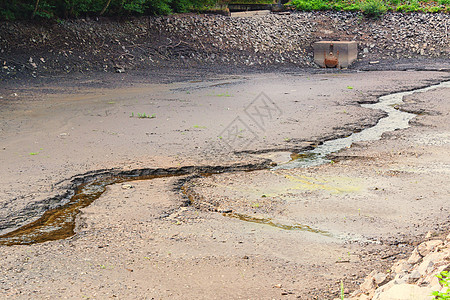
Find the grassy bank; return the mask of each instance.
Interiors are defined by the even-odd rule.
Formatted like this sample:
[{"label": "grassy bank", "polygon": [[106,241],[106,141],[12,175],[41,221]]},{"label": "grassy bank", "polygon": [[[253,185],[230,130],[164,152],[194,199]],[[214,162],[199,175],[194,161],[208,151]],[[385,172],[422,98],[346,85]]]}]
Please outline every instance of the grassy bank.
[{"label": "grassy bank", "polygon": [[[0,0],[0,20],[31,19],[35,18],[56,19],[79,18],[89,16],[97,17],[102,16],[126,17],[133,15],[166,15],[175,13],[208,11],[227,10],[227,4],[274,4],[279,0],[10,0]],[[450,13],[450,0],[291,0],[286,6],[301,11],[319,11],[324,10],[347,11],[362,11],[366,16],[377,17],[388,11],[407,12],[425,12],[429,13],[444,12]]]},{"label": "grassy bank", "polygon": [[427,12],[431,13],[442,12],[450,13],[450,0],[424,0],[422,1],[416,0],[341,0],[292,0],[288,5],[298,10],[303,11],[331,10],[342,11],[361,11],[367,15],[375,17],[379,16],[388,11],[394,11],[407,13],[412,12]]}]

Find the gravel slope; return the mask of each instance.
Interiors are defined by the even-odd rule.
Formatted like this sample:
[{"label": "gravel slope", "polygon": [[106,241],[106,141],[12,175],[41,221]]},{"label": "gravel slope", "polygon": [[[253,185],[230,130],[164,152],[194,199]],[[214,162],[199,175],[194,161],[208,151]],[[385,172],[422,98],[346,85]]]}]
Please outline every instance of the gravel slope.
[{"label": "gravel slope", "polygon": [[[20,76],[37,76],[45,74],[104,72],[124,72],[132,69],[157,70],[163,66],[181,68],[203,67],[220,72],[243,68],[261,69],[283,67],[315,67],[312,61],[312,43],[319,40],[356,40],[359,45],[359,62],[355,66],[363,68],[393,69],[392,61],[400,60],[418,68],[449,69],[450,45],[449,34],[450,14],[429,14],[415,13],[409,14],[389,13],[378,20],[365,19],[359,13],[347,12],[300,12],[287,15],[274,14],[245,17],[229,17],[214,15],[194,15],[190,14],[165,17],[145,17],[122,21],[98,19],[63,20],[57,23],[38,23],[4,22],[0,24],[0,60],[2,64],[0,79]],[[371,65],[376,60],[379,64]]]}]

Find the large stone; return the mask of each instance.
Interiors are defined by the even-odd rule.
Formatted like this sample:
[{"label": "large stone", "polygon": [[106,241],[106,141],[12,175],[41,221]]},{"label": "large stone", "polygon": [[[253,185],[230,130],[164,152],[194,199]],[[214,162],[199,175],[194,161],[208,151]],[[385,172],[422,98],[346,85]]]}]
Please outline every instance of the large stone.
[{"label": "large stone", "polygon": [[420,280],[416,282],[416,285],[425,286],[425,285],[428,286],[440,285],[439,280],[440,280],[436,275],[440,274],[440,273],[448,268],[448,264],[445,263],[445,264],[438,266],[435,268],[433,268],[432,272],[431,272],[427,274],[422,278],[418,279]]},{"label": "large stone", "polygon": [[394,283],[397,284],[403,284],[407,282],[409,278],[409,274],[406,274],[401,273],[397,274],[393,280]]},{"label": "large stone", "polygon": [[401,284],[399,285],[395,285],[380,295],[379,300],[422,300],[435,299],[431,294],[433,289],[425,287],[420,287],[415,285],[407,284]]},{"label": "large stone", "polygon": [[[391,268],[391,269],[394,274],[398,273],[402,273],[406,272],[411,268],[411,264],[407,261],[403,259],[395,263]],[[419,261],[421,259],[420,255],[419,257]]]},{"label": "large stone", "polygon": [[433,251],[439,246],[443,245],[443,241],[441,240],[433,240],[425,242],[424,242],[420,244],[417,248],[418,251],[421,256],[425,256],[429,254],[429,253]]},{"label": "large stone", "polygon": [[363,293],[367,293],[372,290],[376,288],[377,284],[375,279],[374,276],[375,274],[376,276],[377,272],[376,270],[373,270],[366,278],[364,282],[360,285],[360,289]]},{"label": "large stone", "polygon": [[388,290],[393,286],[395,285],[395,284],[394,280],[393,280],[382,286],[377,288],[373,296],[372,300],[379,300],[381,296],[384,292]]},{"label": "large stone", "polygon": [[376,284],[379,285],[381,285],[384,281],[385,283],[386,277],[387,279],[387,275],[386,273],[382,273],[380,272],[373,276],[374,279]]},{"label": "large stone", "polygon": [[357,59],[357,43],[354,41],[320,41],[313,44],[314,52],[314,59],[315,63],[324,68],[327,67],[346,68],[351,65],[351,63]]},{"label": "large stone", "polygon": [[410,284],[417,282],[421,277],[421,273],[416,270],[413,270],[415,271],[412,271],[408,278],[408,279],[407,283],[411,283]]},{"label": "large stone", "polygon": [[424,276],[432,270],[434,263],[435,262],[428,260],[426,260],[422,262],[416,269],[421,275],[422,276]]},{"label": "large stone", "polygon": [[376,288],[376,284],[375,280],[373,276],[368,276],[363,283],[363,284],[360,285],[360,290],[366,293]]},{"label": "large stone", "polygon": [[415,264],[419,262],[422,258],[422,254],[421,256],[417,249],[418,248],[415,248],[412,253],[407,262],[410,264]]},{"label": "large stone", "polygon": [[450,233],[449,233],[446,238],[447,241],[450,241]]}]

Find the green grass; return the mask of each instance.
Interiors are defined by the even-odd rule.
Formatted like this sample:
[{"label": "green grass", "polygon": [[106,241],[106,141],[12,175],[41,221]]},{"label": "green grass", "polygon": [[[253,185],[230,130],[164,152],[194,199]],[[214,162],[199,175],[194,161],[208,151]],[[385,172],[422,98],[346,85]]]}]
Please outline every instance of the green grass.
[{"label": "green grass", "polygon": [[211,94],[207,96],[223,97],[232,97],[232,95],[231,95],[227,92],[223,93],[217,94]]},{"label": "green grass", "polygon": [[407,13],[412,12],[427,12],[432,13],[443,12],[450,13],[450,0],[291,0],[287,5],[301,11],[317,11],[324,10],[347,11],[359,11],[368,18],[379,18],[388,11],[395,11]]},{"label": "green grass", "polygon": [[156,118],[156,114],[152,114],[152,115],[144,113],[140,113],[134,114],[134,112],[132,112],[130,116],[132,118],[137,117],[135,118],[146,119],[151,119]]},{"label": "green grass", "polygon": [[274,4],[278,2],[275,0],[232,0],[227,3],[232,4]]}]

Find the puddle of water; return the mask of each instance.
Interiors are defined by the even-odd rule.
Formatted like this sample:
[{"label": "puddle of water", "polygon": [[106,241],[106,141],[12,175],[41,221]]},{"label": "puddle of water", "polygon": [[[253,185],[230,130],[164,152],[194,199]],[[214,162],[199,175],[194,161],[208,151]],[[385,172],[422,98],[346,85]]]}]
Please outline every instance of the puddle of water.
[{"label": "puddle of water", "polygon": [[331,177],[327,176],[323,177],[315,177],[307,176],[299,174],[293,175],[287,174],[283,176],[288,179],[288,180],[297,184],[289,189],[306,190],[313,191],[317,190],[321,190],[328,191],[333,194],[342,193],[355,193],[360,191],[362,187],[359,178],[339,177]]},{"label": "puddle of water", "polygon": [[303,153],[297,154],[300,157],[288,163],[280,165],[271,170],[284,169],[289,169],[303,167],[311,167],[333,162],[327,158],[328,155],[349,147],[356,142],[380,140],[383,133],[393,131],[399,129],[404,129],[409,127],[409,121],[417,115],[405,112],[395,109],[396,105],[404,103],[402,99],[405,96],[417,93],[424,92],[438,88],[450,87],[450,82],[445,82],[440,84],[412,91],[396,93],[380,97],[378,102],[374,104],[362,104],[361,106],[365,108],[378,109],[386,112],[388,116],[379,120],[375,126],[368,128],[344,138],[327,141],[312,150]]},{"label": "puddle of water", "polygon": [[288,225],[274,222],[269,218],[259,218],[237,213],[223,213],[223,216],[240,219],[239,220],[248,222],[267,225],[285,230],[297,230],[310,232],[320,234],[325,236],[332,237],[332,236],[329,232],[317,229],[314,229],[307,225],[300,224]]},{"label": "puddle of water", "polygon": [[222,215],[230,218],[234,218],[238,219],[242,221],[266,225],[281,229],[283,230],[296,231],[296,230],[314,233],[324,236],[333,238],[347,242],[354,242],[372,244],[380,244],[380,241],[368,239],[360,235],[354,234],[331,233],[331,232],[323,230],[313,228],[307,225],[301,224],[288,225],[279,223],[273,221],[269,218],[260,218],[238,213],[223,213]]}]

